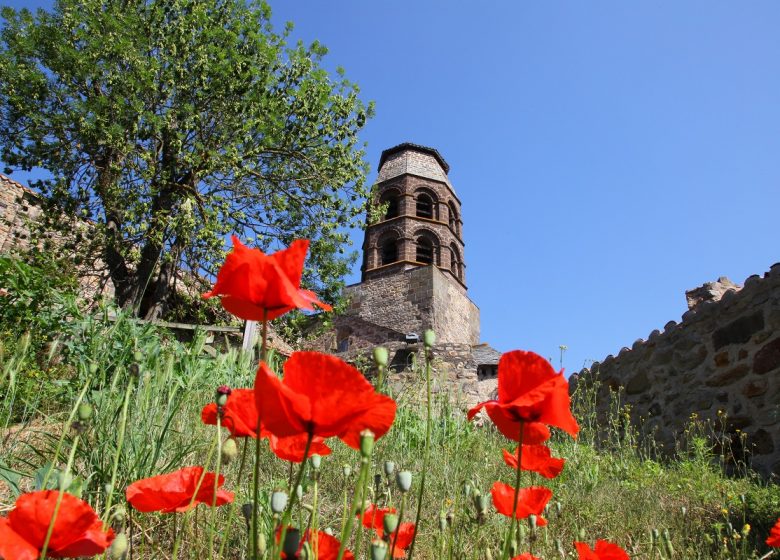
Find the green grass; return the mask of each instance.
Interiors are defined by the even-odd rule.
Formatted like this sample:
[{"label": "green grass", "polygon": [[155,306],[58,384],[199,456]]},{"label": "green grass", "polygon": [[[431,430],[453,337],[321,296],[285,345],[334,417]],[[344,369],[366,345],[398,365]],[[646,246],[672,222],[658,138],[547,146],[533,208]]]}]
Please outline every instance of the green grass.
[{"label": "green grass", "polygon": [[[114,503],[123,504],[124,487],[133,480],[204,462],[215,430],[200,423],[200,409],[213,399],[216,386],[250,387],[255,374],[249,357],[233,351],[211,359],[202,352],[203,337],[184,345],[155,327],[138,324],[121,315],[114,321],[99,313],[93,316],[72,316],[57,333],[35,333],[29,343],[10,329],[1,337],[0,393],[7,395],[0,403],[0,479],[5,479],[5,490],[0,492],[0,511],[11,509],[15,492],[33,489],[42,467],[50,461],[62,433],[67,434],[56,467],[62,467],[73,435],[65,426],[70,409],[80,393],[96,410],[79,444],[74,470],[84,498],[101,514],[115,454],[123,397],[129,386],[130,403],[127,433],[118,466]],[[780,514],[780,489],[746,472],[737,478],[725,475],[704,432],[693,426],[677,458],[652,458],[652,442],[639,442],[618,406],[607,425],[596,425],[591,392],[574,396],[574,411],[583,428],[577,441],[557,433],[552,442],[553,454],[568,459],[562,475],[551,481],[523,472],[522,485],[544,484],[555,492],[548,511],[549,526],[531,531],[526,523],[520,552],[527,551],[532,541],[534,554],[542,558],[575,558],[572,541],[606,539],[622,545],[633,558],[756,559],[769,552],[763,542],[770,526]],[[491,509],[481,524],[475,519],[474,492],[487,493],[496,479],[513,484],[514,473],[502,463],[501,448],[514,448],[489,424],[481,428],[467,422],[463,411],[451,405],[446,395],[439,394],[434,404],[431,463],[415,559],[441,558],[441,545],[456,558],[468,559],[497,558],[508,521]],[[393,430],[376,444],[371,472],[381,474],[386,459],[415,474],[415,483],[407,499],[405,520],[412,519],[425,439],[425,414],[419,403],[417,388],[395,395],[400,406]],[[359,467],[359,453],[332,439],[333,454],[323,459],[320,483],[321,526],[340,531],[345,488],[351,493]],[[133,513],[128,525],[135,558],[163,558],[170,555],[173,528],[171,516]],[[210,511],[201,508],[185,522],[186,539],[182,557],[205,558]],[[265,450],[262,457],[261,480],[265,504],[272,489],[287,487],[290,469]],[[236,492],[235,508],[250,500],[250,475],[237,480],[238,460],[225,467],[226,487]],[[240,512],[234,515],[226,557],[243,559],[247,532]],[[396,486],[381,475],[372,498],[398,507],[401,498]],[[230,507],[218,511],[217,543],[225,536]],[[303,504],[312,503],[312,481],[305,478]],[[358,558],[366,558],[369,539],[365,533]],[[309,519],[306,510],[296,510],[293,522]],[[439,518],[449,514],[452,521],[440,532]],[[673,554],[664,548],[663,532],[668,532]],[[342,465],[351,465],[352,477],[344,478]]]}]

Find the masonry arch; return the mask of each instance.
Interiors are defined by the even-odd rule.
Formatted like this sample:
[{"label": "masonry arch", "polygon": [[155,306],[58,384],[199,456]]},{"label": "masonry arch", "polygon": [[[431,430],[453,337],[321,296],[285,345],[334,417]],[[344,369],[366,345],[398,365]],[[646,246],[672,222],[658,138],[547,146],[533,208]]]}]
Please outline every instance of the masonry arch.
[{"label": "masonry arch", "polygon": [[400,253],[400,233],[395,230],[391,230],[382,234],[377,241],[378,263],[379,266],[387,265],[399,261]]},{"label": "masonry arch", "polygon": [[383,218],[383,220],[388,220],[400,216],[400,198],[401,194],[399,190],[395,188],[385,190],[382,194],[379,201],[381,205],[387,205]]},{"label": "masonry arch", "polygon": [[460,224],[459,216],[457,208],[453,201],[448,201],[449,217],[449,226],[452,232],[459,236],[460,236],[459,224]]},{"label": "masonry arch", "polygon": [[439,213],[438,204],[438,198],[434,192],[429,189],[424,188],[416,190],[415,194],[415,216],[434,220],[438,220]]},{"label": "masonry arch", "polygon": [[440,265],[440,241],[437,235],[431,231],[426,229],[421,229],[416,232],[414,237],[415,241],[416,254],[415,259],[418,263]]},{"label": "masonry arch", "polygon": [[462,280],[462,262],[459,250],[455,243],[450,243],[450,270],[453,275],[460,280]]}]

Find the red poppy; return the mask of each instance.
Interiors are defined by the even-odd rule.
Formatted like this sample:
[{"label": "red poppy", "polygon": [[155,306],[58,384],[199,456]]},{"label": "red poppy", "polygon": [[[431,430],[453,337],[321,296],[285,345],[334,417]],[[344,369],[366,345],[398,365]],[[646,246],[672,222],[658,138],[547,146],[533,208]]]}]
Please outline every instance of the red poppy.
[{"label": "red poppy", "polygon": [[[304,454],[307,438],[307,434],[302,434],[279,438],[269,432],[263,431],[263,435],[269,437],[271,451],[281,460],[297,463],[301,463],[304,459]],[[312,440],[307,458],[315,454],[322,456],[326,456],[331,454],[331,450],[324,442],[324,438],[315,436]]]},{"label": "red poppy", "polygon": [[524,553],[520,555],[513,558],[511,559],[514,560],[541,560],[529,553]]},{"label": "red poppy", "polygon": [[[0,518],[0,558],[19,560],[36,560],[40,555],[59,494],[58,491],[49,490],[33,492],[21,495],[7,518]],[[47,556],[54,558],[72,558],[98,555],[108,547],[114,538],[114,530],[103,531],[101,520],[88,503],[68,493],[63,493],[61,503],[47,550]]]},{"label": "red poppy", "polygon": [[[537,473],[546,478],[551,479],[559,475],[564,466],[565,460],[552,457],[550,449],[544,445],[526,445],[522,445],[521,462],[521,466],[522,470],[537,472]],[[504,462],[513,469],[517,469],[517,448],[511,455],[508,451],[503,450]]]},{"label": "red poppy", "polygon": [[[501,433],[512,440],[520,441],[520,422],[536,422],[560,428],[575,437],[579,428],[570,410],[570,400],[567,382],[562,371],[557,374],[547,360],[540,356],[531,352],[517,350],[503,354],[500,359],[498,369],[498,400],[487,401],[479,404],[468,412],[469,420],[484,408]],[[541,435],[536,428],[530,429],[526,426],[523,433],[523,443],[530,444],[542,443]]]},{"label": "red poppy", "polygon": [[242,244],[237,236],[232,236],[233,250],[228,254],[224,263],[217,275],[217,280],[212,290],[202,295],[204,299],[220,295],[222,306],[229,312],[243,319],[257,321],[274,319],[295,308],[313,310],[315,305],[321,309],[330,311],[332,307],[318,300],[314,292],[299,289],[305,257],[309,246],[309,240],[296,240],[287,249],[268,255],[257,249],[250,248]]},{"label": "red poppy", "polygon": [[383,531],[384,517],[388,514],[395,514],[397,509],[389,507],[380,508],[371,503],[365,510],[362,519],[363,526],[370,529],[374,529],[378,531]]},{"label": "red poppy", "polygon": [[768,537],[766,540],[766,545],[773,547],[780,547],[780,517],[772,528]]},{"label": "red poppy", "polygon": [[325,438],[336,436],[355,449],[360,448],[360,432],[366,429],[371,430],[377,439],[389,431],[395,417],[396,404],[391,398],[376,392],[360,371],[334,356],[313,352],[294,352],[284,365],[284,377],[281,381],[263,362],[258,369],[255,382],[255,394],[257,406],[262,412],[263,424],[268,431],[279,437],[307,434]]},{"label": "red poppy", "polygon": [[[385,539],[390,547],[395,539],[395,547],[392,553],[392,558],[403,558],[414,537],[415,531],[415,524],[411,522],[402,522],[398,527],[394,533]],[[362,519],[363,526],[370,529],[374,529],[378,538],[384,539],[384,517],[388,514],[396,514],[395,508],[388,507],[380,508],[371,503],[365,510]]]},{"label": "red poppy", "polygon": [[579,560],[631,560],[626,551],[617,545],[604,540],[597,540],[594,550],[592,549],[584,542],[574,542],[575,547],[578,554]]},{"label": "red poppy", "polygon": [[[537,526],[544,526],[548,522],[541,515],[547,503],[552,498],[552,491],[546,487],[536,486],[533,486],[519,489],[517,501],[516,518],[519,519],[526,518],[533,514],[537,516]],[[503,515],[510,517],[512,516],[513,507],[515,496],[515,489],[507,484],[500,482],[495,482],[491,489],[492,498],[496,510]]]},{"label": "red poppy", "polygon": [[[223,409],[221,424],[228,429],[233,437],[247,437],[256,438],[258,416],[253,389],[233,389],[228,397]],[[204,424],[217,425],[217,404],[213,402],[202,408],[201,417]]]},{"label": "red poppy", "polygon": [[[341,544],[339,540],[332,536],[320,531],[312,531],[308,528],[304,534],[295,557],[298,558],[301,550],[307,541],[313,549],[315,545],[314,537],[316,541],[317,556],[318,560],[336,560],[338,556],[338,552]],[[343,556],[343,560],[355,560],[353,553],[345,549]],[[280,537],[280,531],[277,529],[277,542]],[[282,557],[286,559],[288,558],[286,554],[282,553]]]},{"label": "red poppy", "polygon": [[[143,512],[159,511],[165,513],[185,511],[202,503],[211,506],[214,501],[214,473],[206,473],[198,490],[197,486],[204,469],[199,466],[181,468],[177,471],[140,480],[129,485],[126,490],[127,501],[137,510]],[[219,488],[216,497],[216,505],[220,506],[232,502],[234,498],[233,493]],[[224,478],[221,474],[218,481],[218,486],[223,486]]]}]

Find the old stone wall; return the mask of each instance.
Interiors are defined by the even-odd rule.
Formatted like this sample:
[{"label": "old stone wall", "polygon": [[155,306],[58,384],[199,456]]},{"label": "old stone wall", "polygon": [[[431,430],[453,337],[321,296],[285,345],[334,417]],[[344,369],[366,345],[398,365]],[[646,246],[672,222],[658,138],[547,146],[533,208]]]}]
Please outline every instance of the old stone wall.
[{"label": "old stone wall", "polygon": [[19,253],[29,249],[31,236],[31,224],[37,221],[41,215],[40,201],[36,193],[5,175],[0,174],[0,254]]},{"label": "old stone wall", "polygon": [[765,474],[780,474],[780,262],[762,277],[750,276],[741,289],[714,290],[705,284],[706,291],[717,294],[711,298],[692,297],[697,291],[688,292],[693,307],[684,314],[680,323],[671,320],[662,331],[653,331],[646,340],[637,340],[630,348],[623,348],[617,356],[612,356],[573,377],[571,387],[594,379],[600,382],[598,403],[602,414],[606,414],[611,392],[621,390],[621,403],[629,405],[632,419],[644,433],[651,433],[669,449],[694,413],[701,420],[711,420],[718,424],[725,419],[726,435],[731,435],[731,451],[737,459],[746,458],[754,469]]}]

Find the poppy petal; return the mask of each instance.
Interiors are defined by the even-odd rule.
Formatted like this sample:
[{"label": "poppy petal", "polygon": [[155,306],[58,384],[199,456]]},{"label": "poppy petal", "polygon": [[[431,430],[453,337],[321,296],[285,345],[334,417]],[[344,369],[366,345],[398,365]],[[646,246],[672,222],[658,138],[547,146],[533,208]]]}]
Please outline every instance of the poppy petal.
[{"label": "poppy petal", "polygon": [[[550,449],[544,445],[528,445],[522,444],[521,463],[522,470],[536,472],[546,478],[552,479],[559,475],[562,470],[565,463],[563,459],[552,457]],[[503,450],[504,462],[513,469],[517,469],[517,448],[513,453]]]},{"label": "poppy petal", "polygon": [[578,555],[578,560],[629,560],[629,557],[625,550],[617,545],[604,540],[598,540],[594,549],[591,549],[585,542],[574,542],[575,548]]},{"label": "poppy petal", "polygon": [[378,439],[386,434],[392,426],[396,415],[397,405],[393,399],[385,395],[378,393],[374,393],[365,398],[370,402],[370,407],[362,414],[354,419],[350,424],[347,430],[339,434],[339,438],[346,444],[354,449],[359,450],[360,446],[361,432],[366,429],[370,430],[374,433],[375,439]]},{"label": "poppy petal", "polygon": [[[521,421],[516,419],[503,407],[496,401],[489,401],[483,405],[488,415],[501,433],[506,437],[515,441],[519,441],[520,427]],[[549,439],[550,435],[549,429],[544,424],[537,422],[524,422],[523,429],[523,442],[529,444],[534,444],[541,443]]]},{"label": "poppy petal", "polygon": [[[311,405],[307,396],[299,394],[292,390],[273,373],[265,363],[261,363],[256,374],[254,389],[257,409],[258,409],[263,427],[278,437],[294,436],[303,433],[307,433],[312,421]],[[287,362],[293,359],[292,356]]]},{"label": "poppy petal", "polygon": [[18,560],[37,560],[39,557],[39,550],[11,528],[8,518],[0,518],[0,558],[6,558]]},{"label": "poppy petal", "polygon": [[[537,516],[537,526],[545,526],[548,522],[541,515],[547,503],[552,496],[552,491],[545,487],[535,486],[518,489],[517,505],[515,517],[519,519],[526,518],[532,514]],[[499,482],[495,482],[491,489],[491,493],[496,510],[503,515],[512,517],[515,497],[515,489],[507,484]]]},{"label": "poppy petal", "polygon": [[[269,433],[270,450],[281,460],[297,463],[303,462],[306,442],[308,438],[308,434],[300,434],[281,438]],[[315,454],[322,456],[327,456],[333,451],[324,443],[324,439],[319,437],[314,437],[311,444],[307,457],[310,457]]]},{"label": "poppy petal", "polygon": [[770,531],[770,533],[766,541],[766,545],[773,547],[780,547],[780,520],[779,518]]},{"label": "poppy petal", "polygon": [[[137,510],[143,512],[159,511],[165,513],[185,511],[202,503],[211,506],[214,499],[214,473],[207,473],[203,476],[203,468],[199,466],[181,468],[177,471],[140,480],[129,485],[126,490],[127,501]],[[233,493],[219,489],[216,498],[216,505],[220,506],[233,501]],[[219,476],[218,487],[224,483],[224,476]],[[203,478],[197,493],[195,493],[202,474]]]}]

